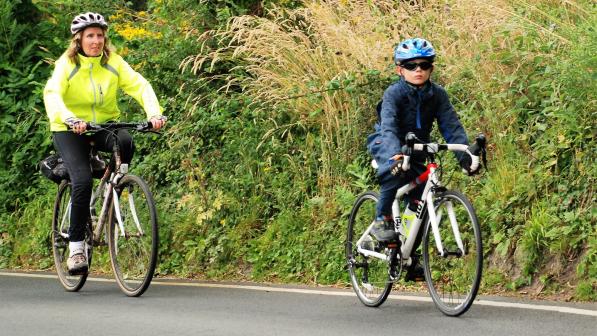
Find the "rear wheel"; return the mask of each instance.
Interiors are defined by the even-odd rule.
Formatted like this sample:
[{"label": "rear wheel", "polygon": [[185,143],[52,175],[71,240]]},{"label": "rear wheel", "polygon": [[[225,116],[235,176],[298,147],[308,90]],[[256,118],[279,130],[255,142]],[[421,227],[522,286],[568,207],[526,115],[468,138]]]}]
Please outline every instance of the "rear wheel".
[{"label": "rear wheel", "polygon": [[349,219],[345,249],[349,274],[353,289],[361,302],[367,306],[376,307],[382,304],[387,298],[391,290],[393,283],[390,279],[389,272],[389,262],[381,259],[370,256],[366,256],[362,253],[358,251],[358,241],[361,240],[360,244],[363,249],[389,255],[390,251],[380,243],[370,234],[363,236],[363,234],[375,219],[376,211],[376,207],[379,197],[377,193],[370,191],[362,194],[358,197],[352,209]]},{"label": "rear wheel", "polygon": [[[80,290],[85,283],[88,273],[76,275],[70,275],[67,266],[67,260],[69,256],[69,242],[68,233],[70,225],[71,205],[71,186],[70,182],[63,180],[59,186],[54,208],[51,237],[52,239],[52,249],[55,266],[59,280],[65,289],[72,292]],[[90,242],[91,233],[88,227],[86,238],[87,258],[89,266],[91,265],[92,249],[92,245]]]},{"label": "rear wheel", "polygon": [[[439,223],[438,227],[445,256],[441,256],[429,221],[428,219],[423,238],[423,255],[425,267],[425,276],[429,291],[436,306],[445,314],[451,316],[459,316],[468,310],[475,299],[481,279],[483,258],[481,235],[477,217],[473,207],[468,199],[460,193],[453,191],[448,191],[439,195],[434,204]],[[453,228],[456,223],[462,242],[462,249],[458,244]]]},{"label": "rear wheel", "polygon": [[139,177],[132,175],[125,175],[116,186],[118,197],[114,197],[111,204],[108,237],[109,250],[113,269],[118,285],[127,296],[141,296],[148,287],[152,279],[157,262],[158,232],[157,213],[152,195],[146,183]]}]

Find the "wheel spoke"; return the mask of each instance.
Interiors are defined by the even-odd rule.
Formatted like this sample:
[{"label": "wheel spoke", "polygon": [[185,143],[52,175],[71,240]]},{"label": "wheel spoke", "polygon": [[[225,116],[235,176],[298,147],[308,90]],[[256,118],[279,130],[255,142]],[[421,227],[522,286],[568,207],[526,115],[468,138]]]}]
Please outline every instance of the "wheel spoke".
[{"label": "wheel spoke", "polygon": [[[444,213],[438,226],[443,247],[450,253],[445,257],[440,256],[435,249],[436,242],[428,222],[424,235],[423,247],[426,277],[429,291],[438,308],[447,315],[457,316],[467,311],[475,298],[480,283],[482,267],[482,245],[479,225],[473,207],[465,196],[456,192],[448,191],[441,196],[435,207],[437,213]],[[457,251],[466,252],[463,254]]]},{"label": "wheel spoke", "polygon": [[157,227],[157,219],[154,201],[148,187],[139,177],[132,175],[127,175],[119,183],[115,197],[120,198],[113,201],[111,214],[109,240],[111,260],[118,284],[125,293],[130,296],[139,296],[146,290],[151,281],[157,260],[157,248],[158,244]]},{"label": "wheel spoke", "polygon": [[365,256],[358,251],[357,242],[361,241],[361,249],[388,254],[388,250],[375,240],[375,238],[369,235],[362,236],[375,218],[375,209],[378,198],[377,194],[372,192],[367,192],[358,197],[350,216],[347,233],[346,252],[349,274],[353,288],[359,299],[365,305],[374,307],[380,305],[385,301],[391,290],[393,284],[389,279],[389,265],[386,260],[382,260],[372,256]]},{"label": "wheel spoke", "polygon": [[[71,188],[70,183],[63,181],[58,188],[58,192],[54,208],[51,236],[52,240],[52,252],[54,259],[55,268],[60,282],[67,291],[77,291],[81,289],[87,279],[87,274],[77,275],[70,275],[67,266],[67,261],[69,253],[69,248],[68,232],[70,223],[71,205]],[[91,250],[88,250],[87,255],[88,263],[91,259]]]}]

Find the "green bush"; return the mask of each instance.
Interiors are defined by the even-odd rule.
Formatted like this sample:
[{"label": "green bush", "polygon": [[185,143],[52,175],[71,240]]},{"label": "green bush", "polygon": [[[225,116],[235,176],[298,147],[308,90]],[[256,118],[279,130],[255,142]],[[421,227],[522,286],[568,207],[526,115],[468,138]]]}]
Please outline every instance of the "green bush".
[{"label": "green bush", "polygon": [[[480,2],[472,0],[418,3],[387,1],[366,2],[228,1],[147,1],[144,6],[116,0],[83,5],[68,1],[4,2],[1,13],[0,107],[5,112],[0,119],[0,183],[0,267],[50,267],[47,237],[54,185],[37,177],[35,163],[50,150],[51,144],[40,92],[51,70],[49,63],[65,50],[71,16],[84,10],[100,10],[111,22],[110,35],[120,54],[152,83],[170,121],[162,136],[138,136],[133,171],[150,181],[159,206],[161,244],[159,273],[212,278],[234,278],[345,284],[343,245],[346,220],[356,194],[377,185],[363,144],[375,120],[374,108],[386,86],[396,79],[390,57],[395,39],[418,34],[430,38],[440,53],[433,79],[446,87],[470,136],[482,130],[490,139],[490,169],[476,180],[450,173],[450,186],[462,189],[473,199],[482,224],[488,265],[484,289],[507,288],[513,290],[539,282],[554,292],[564,277],[578,285],[574,297],[590,301],[597,267],[595,193],[595,75],[596,57],[587,51],[597,48],[593,7],[589,1],[569,1],[562,5],[546,0]],[[119,101],[127,119],[140,119],[144,115],[129,97]],[[445,159],[447,173],[455,169],[453,160]]]}]

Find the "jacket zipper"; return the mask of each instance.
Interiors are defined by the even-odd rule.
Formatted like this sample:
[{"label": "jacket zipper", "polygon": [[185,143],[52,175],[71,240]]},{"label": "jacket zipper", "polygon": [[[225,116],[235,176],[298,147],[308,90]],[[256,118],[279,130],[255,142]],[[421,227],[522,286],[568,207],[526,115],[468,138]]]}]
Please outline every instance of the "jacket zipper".
[{"label": "jacket zipper", "polygon": [[102,88],[100,84],[98,84],[100,97],[100,103],[98,104],[103,105],[103,93]]},{"label": "jacket zipper", "polygon": [[420,113],[421,107],[421,100],[422,102],[421,94],[420,90],[417,90],[417,97],[418,95],[417,104],[416,123],[416,125],[417,129],[421,129]]},{"label": "jacket zipper", "polygon": [[90,80],[92,87],[94,101],[91,107],[92,111],[93,119],[94,124],[96,122],[96,118],[95,107],[97,100],[96,96],[95,85],[93,81],[92,74],[93,64],[90,64]]}]

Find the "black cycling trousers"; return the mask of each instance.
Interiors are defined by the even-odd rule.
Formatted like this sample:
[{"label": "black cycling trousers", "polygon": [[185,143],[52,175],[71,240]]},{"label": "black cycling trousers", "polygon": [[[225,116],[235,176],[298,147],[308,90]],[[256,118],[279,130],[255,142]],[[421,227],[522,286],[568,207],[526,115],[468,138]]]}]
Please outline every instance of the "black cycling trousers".
[{"label": "black cycling trousers", "polygon": [[[104,152],[112,152],[114,142],[108,131],[100,131],[93,134],[89,134],[80,135],[67,130],[60,132],[53,132],[53,140],[55,148],[62,158],[69,175],[72,187],[71,194],[71,224],[69,228],[69,240],[73,242],[83,241],[85,237],[85,226],[90,215],[90,202],[93,184],[91,167],[89,161],[92,141],[97,150]],[[129,133],[125,130],[119,130],[117,134],[121,153],[121,158],[123,163],[130,163],[134,153],[134,147],[133,140]]]}]

